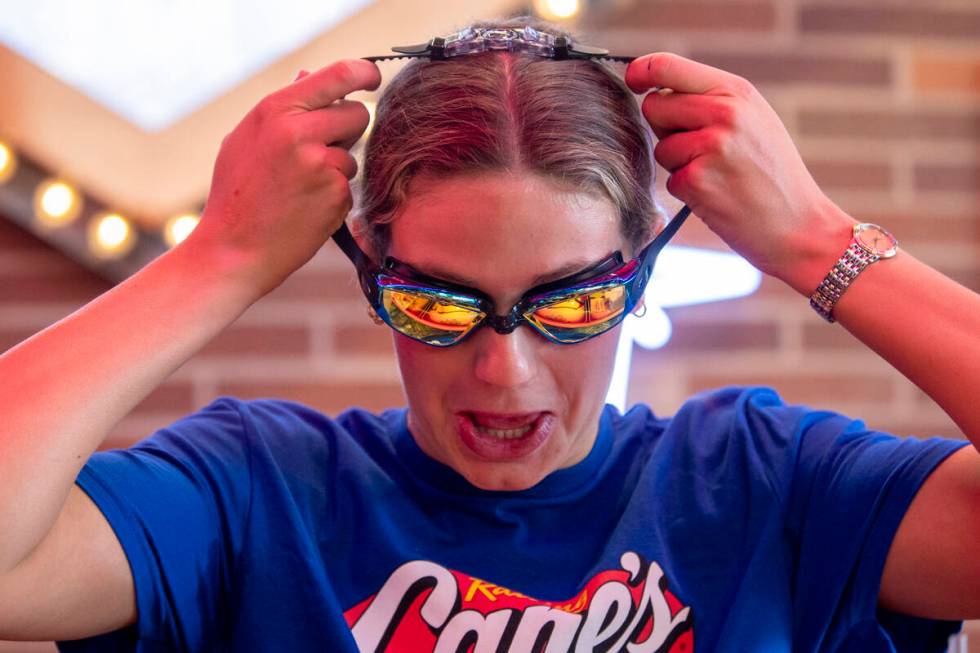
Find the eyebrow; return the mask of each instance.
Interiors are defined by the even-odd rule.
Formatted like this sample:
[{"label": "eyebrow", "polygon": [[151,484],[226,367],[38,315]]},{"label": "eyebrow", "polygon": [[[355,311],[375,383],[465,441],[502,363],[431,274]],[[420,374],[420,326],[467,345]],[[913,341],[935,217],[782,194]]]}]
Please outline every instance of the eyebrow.
[{"label": "eyebrow", "polygon": [[[532,280],[529,287],[533,287],[566,277],[594,266],[607,257],[603,257],[596,260],[578,260],[570,262],[554,270],[536,277]],[[437,267],[427,265],[413,266],[425,274],[448,282],[480,289],[480,282],[442,270]]]}]

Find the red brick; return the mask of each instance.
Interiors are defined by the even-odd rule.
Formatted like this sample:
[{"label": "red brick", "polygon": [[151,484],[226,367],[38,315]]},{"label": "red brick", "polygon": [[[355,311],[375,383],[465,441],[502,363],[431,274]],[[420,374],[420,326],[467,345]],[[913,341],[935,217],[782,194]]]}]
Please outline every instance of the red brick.
[{"label": "red brick", "polygon": [[280,300],[316,300],[349,299],[362,297],[353,267],[348,271],[335,271],[304,267],[294,273],[278,287],[265,297]]},{"label": "red brick", "polygon": [[866,346],[848,331],[839,325],[824,323],[821,319],[821,323],[807,323],[803,325],[802,345],[805,350],[820,349],[836,349],[867,350]]},{"label": "red brick", "polygon": [[830,6],[816,5],[802,6],[798,13],[799,28],[803,34],[814,33],[877,34],[884,35],[975,39],[980,38],[980,11],[958,10],[937,7],[905,6],[890,3],[876,6],[849,6],[837,4]]},{"label": "red brick", "polygon": [[0,302],[48,302],[61,301],[75,302],[84,304],[111,288],[113,285],[78,265],[71,274],[16,277],[5,277],[0,285]]},{"label": "red brick", "polygon": [[962,141],[980,139],[980,112],[925,110],[873,110],[851,109],[801,109],[798,119],[798,134],[806,136],[825,136],[864,139],[868,138],[892,140],[921,139]]},{"label": "red brick", "polygon": [[858,162],[848,161],[817,161],[807,160],[805,164],[821,188],[861,189],[874,190],[885,190],[891,187],[892,181],[892,175],[891,166],[885,163]]},{"label": "red brick", "polygon": [[652,30],[704,29],[709,30],[770,30],[776,27],[775,10],[771,2],[735,1],[716,2],[701,0],[646,0],[642,2],[630,3],[625,8],[616,7],[606,10],[596,10],[589,18],[590,27],[599,29],[606,28],[619,28],[632,29],[643,27]]},{"label": "red brick", "polygon": [[333,338],[333,349],[342,354],[379,354],[392,355],[393,351],[391,329],[385,325],[375,325],[365,314],[363,324],[357,325],[346,325],[335,328]]},{"label": "red brick", "polygon": [[757,373],[749,373],[734,368],[721,373],[704,372],[691,374],[688,381],[688,395],[704,390],[731,385],[764,385],[774,387],[787,403],[797,403],[820,407],[827,405],[868,401],[889,401],[892,397],[890,377],[848,372],[846,379],[840,374],[809,374],[802,370],[796,374],[779,371],[761,371]]},{"label": "red brick", "polygon": [[925,52],[915,52],[912,61],[912,81],[915,88],[925,93],[940,91],[962,92],[980,96],[980,59],[976,56],[959,56]]},{"label": "red brick", "polygon": [[955,215],[933,216],[926,213],[911,214],[907,213],[898,214],[889,212],[863,212],[853,217],[864,221],[880,224],[892,232],[902,245],[911,245],[920,243],[949,241],[959,243],[974,242],[980,245],[980,215]]},{"label": "red brick", "polygon": [[301,326],[232,326],[220,334],[196,355],[202,357],[227,356],[307,356],[310,352],[310,334],[308,328]]},{"label": "red brick", "polygon": [[980,165],[919,164],[914,167],[914,185],[916,189],[927,191],[944,191],[980,193]]},{"label": "red brick", "polygon": [[675,309],[671,309],[672,324],[673,328],[670,340],[665,347],[666,352],[679,353],[687,350],[697,352],[703,351],[764,350],[772,350],[779,346],[779,326],[772,323],[719,322],[710,324],[685,322],[676,316]]},{"label": "red brick", "polygon": [[757,53],[704,51],[694,50],[689,57],[695,60],[737,74],[757,84],[788,84],[792,83],[876,86],[886,86],[892,84],[893,76],[890,64],[885,58],[831,55],[825,54],[817,56],[785,51],[761,54]]},{"label": "red brick", "polygon": [[350,407],[358,406],[374,411],[406,405],[400,384],[355,382],[270,382],[266,383],[224,381],[219,388],[219,394],[225,394],[245,399],[270,397],[287,399],[300,402],[327,414],[334,415]]}]

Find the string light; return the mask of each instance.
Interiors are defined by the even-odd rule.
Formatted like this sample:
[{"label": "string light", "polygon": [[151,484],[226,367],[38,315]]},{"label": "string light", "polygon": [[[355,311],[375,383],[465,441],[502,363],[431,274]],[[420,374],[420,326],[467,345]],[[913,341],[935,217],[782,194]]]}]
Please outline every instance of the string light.
[{"label": "string light", "polygon": [[166,223],[163,231],[164,239],[168,246],[172,248],[184,240],[194,229],[200,221],[200,217],[192,213],[185,213],[171,217]]},{"label": "string light", "polygon": [[103,259],[110,259],[121,258],[130,252],[135,245],[138,238],[137,234],[127,219],[117,213],[106,213],[95,217],[89,223],[87,229],[88,246],[91,252],[97,257]]},{"label": "string light", "polygon": [[557,21],[558,20],[567,20],[576,16],[581,11],[581,4],[579,0],[533,0],[534,11],[541,17],[547,20]]},{"label": "string light", "polygon": [[17,167],[17,159],[13,150],[5,143],[0,140],[0,185],[6,182],[15,174]]},{"label": "string light", "polygon": [[83,203],[82,198],[74,188],[64,180],[50,179],[41,183],[35,191],[33,204],[35,217],[39,226],[44,229],[51,229],[66,226],[75,220],[81,211]]}]

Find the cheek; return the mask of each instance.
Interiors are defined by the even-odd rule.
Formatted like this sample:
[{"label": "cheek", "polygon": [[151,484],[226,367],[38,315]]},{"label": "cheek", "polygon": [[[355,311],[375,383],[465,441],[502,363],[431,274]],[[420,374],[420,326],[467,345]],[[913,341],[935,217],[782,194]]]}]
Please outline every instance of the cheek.
[{"label": "cheek", "polygon": [[611,370],[615,362],[615,356],[621,327],[617,327],[599,336],[578,344],[570,345],[556,345],[554,349],[550,351],[548,360],[549,366],[567,380],[574,383],[586,384],[603,377],[607,370]]},{"label": "cheek", "polygon": [[450,382],[459,373],[460,363],[457,353],[447,349],[439,349],[397,334],[393,334],[393,345],[406,392],[412,398],[419,398],[419,394],[427,389],[436,390]]}]

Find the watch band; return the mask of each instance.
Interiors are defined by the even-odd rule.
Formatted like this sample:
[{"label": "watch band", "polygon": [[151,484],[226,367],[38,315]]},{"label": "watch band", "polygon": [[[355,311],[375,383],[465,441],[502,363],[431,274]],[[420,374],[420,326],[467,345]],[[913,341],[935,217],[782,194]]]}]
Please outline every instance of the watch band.
[{"label": "watch band", "polygon": [[835,322],[832,312],[835,305],[845,291],[857,276],[869,265],[880,259],[879,255],[869,251],[860,245],[856,240],[852,240],[851,244],[820,284],[810,298],[810,304],[824,319],[831,323]]}]

